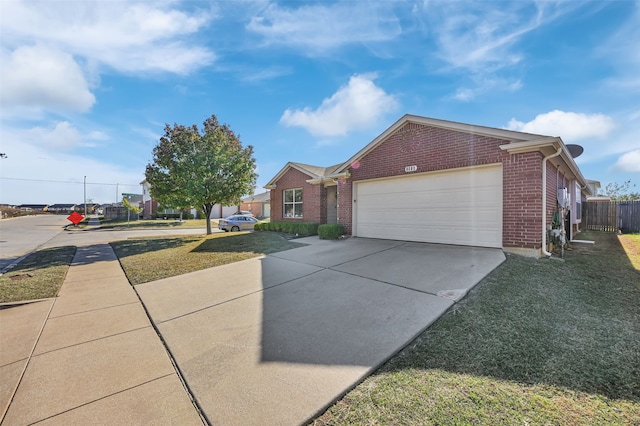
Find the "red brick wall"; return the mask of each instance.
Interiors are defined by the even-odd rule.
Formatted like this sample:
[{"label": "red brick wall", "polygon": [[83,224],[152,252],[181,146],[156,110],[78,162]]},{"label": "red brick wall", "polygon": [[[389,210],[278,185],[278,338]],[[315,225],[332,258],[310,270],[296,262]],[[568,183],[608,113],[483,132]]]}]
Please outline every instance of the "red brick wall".
[{"label": "red brick wall", "polygon": [[343,225],[347,234],[351,234],[352,230],[352,183],[350,179],[338,179],[337,198],[337,222]]},{"label": "red brick wall", "polygon": [[148,200],[144,202],[143,218],[147,219],[151,219],[151,215],[158,213],[157,212],[158,203],[154,200]]},{"label": "red brick wall", "polygon": [[[322,196],[326,197],[326,191],[323,185],[313,185],[306,182],[311,177],[291,167],[280,179],[276,184],[276,189],[272,189],[270,194],[271,206],[271,221],[294,221],[305,222],[326,223],[326,209],[322,203]],[[293,189],[296,188],[303,188],[303,218],[283,218],[283,191],[286,189]]]},{"label": "red brick wall", "polygon": [[508,155],[503,164],[503,247],[537,248],[541,248],[542,192],[542,154],[537,152]]},{"label": "red brick wall", "polygon": [[510,141],[490,137],[470,134],[412,123],[408,123],[350,168],[351,179],[338,185],[338,211],[339,223],[343,224],[350,234],[352,230],[352,182],[362,180],[401,175],[406,175],[405,167],[415,165],[418,169],[413,173],[417,173],[503,162],[503,247],[541,248],[542,173],[541,153],[510,154],[498,147]]},{"label": "red brick wall", "polygon": [[256,217],[263,217],[263,203],[261,202],[242,202],[240,209],[240,210],[245,211],[249,211]]}]

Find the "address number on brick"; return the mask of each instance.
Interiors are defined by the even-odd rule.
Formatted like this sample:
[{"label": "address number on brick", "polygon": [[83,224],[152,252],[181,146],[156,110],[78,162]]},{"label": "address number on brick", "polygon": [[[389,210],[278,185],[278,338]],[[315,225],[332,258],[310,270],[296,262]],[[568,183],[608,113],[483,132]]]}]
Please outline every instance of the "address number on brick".
[{"label": "address number on brick", "polygon": [[416,165],[412,165],[410,166],[406,166],[404,170],[406,171],[404,172],[413,172],[417,170],[417,166]]}]

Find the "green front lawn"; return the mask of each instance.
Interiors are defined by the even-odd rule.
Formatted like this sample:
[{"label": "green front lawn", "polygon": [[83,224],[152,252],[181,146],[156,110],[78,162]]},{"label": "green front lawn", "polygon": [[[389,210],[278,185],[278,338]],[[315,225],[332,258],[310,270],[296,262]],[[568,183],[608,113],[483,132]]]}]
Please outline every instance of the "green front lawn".
[{"label": "green front lawn", "polygon": [[29,255],[15,267],[0,277],[0,303],[23,301],[55,297],[63,283],[70,264],[76,252],[76,246],[66,246],[41,250]]},{"label": "green front lawn", "polygon": [[134,285],[234,262],[305,245],[300,243],[289,241],[278,234],[267,232],[244,233],[217,233],[207,236],[200,235],[173,237],[131,239],[111,243],[130,282]]},{"label": "green front lawn", "polygon": [[[129,221],[125,220],[120,220],[116,221],[112,220],[101,222],[101,229],[123,230],[130,229],[199,229],[206,230],[206,219],[194,219],[184,220],[181,222],[177,219],[132,220]],[[212,229],[217,228],[217,219],[212,219],[211,222]]]},{"label": "green front lawn", "polygon": [[525,258],[509,254],[505,262],[412,343],[319,417],[313,424],[423,425],[566,424],[640,424],[640,275],[621,246],[616,235],[592,232],[580,234],[580,239],[595,239],[596,245],[575,245],[566,253],[565,261]]},{"label": "green front lawn", "polygon": [[619,235],[618,238],[625,251],[626,254],[635,269],[640,270],[640,234],[627,234],[623,235]]}]

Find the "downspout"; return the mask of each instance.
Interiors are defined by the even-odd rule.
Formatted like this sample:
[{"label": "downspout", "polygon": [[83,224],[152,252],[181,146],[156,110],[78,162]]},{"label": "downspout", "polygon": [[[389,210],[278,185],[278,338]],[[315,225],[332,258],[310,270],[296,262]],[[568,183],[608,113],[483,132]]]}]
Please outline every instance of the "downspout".
[{"label": "downspout", "polygon": [[544,157],[542,166],[542,174],[543,172],[542,181],[542,243],[541,250],[544,255],[550,257],[552,254],[546,250],[546,236],[547,232],[546,227],[546,194],[547,190],[546,186],[547,176],[546,171],[547,167],[547,160],[560,155],[562,151],[562,147],[560,147],[557,152],[546,157]]}]

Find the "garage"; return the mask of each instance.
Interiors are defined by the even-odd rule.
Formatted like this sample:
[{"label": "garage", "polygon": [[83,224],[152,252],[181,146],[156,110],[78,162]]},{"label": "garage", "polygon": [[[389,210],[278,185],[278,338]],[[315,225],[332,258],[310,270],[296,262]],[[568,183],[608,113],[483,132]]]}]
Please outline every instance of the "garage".
[{"label": "garage", "polygon": [[495,164],[490,166],[455,169],[444,171],[397,177],[354,182],[353,195],[353,235],[361,237],[489,247],[502,248],[502,164]]}]

